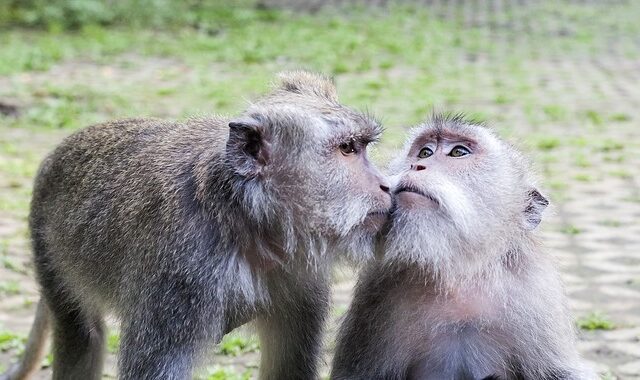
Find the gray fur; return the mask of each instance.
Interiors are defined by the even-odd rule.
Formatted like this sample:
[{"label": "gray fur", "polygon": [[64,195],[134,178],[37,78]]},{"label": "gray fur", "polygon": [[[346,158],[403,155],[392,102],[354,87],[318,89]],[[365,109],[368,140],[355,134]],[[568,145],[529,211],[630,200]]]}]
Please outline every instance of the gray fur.
[{"label": "gray fur", "polygon": [[[332,372],[332,379],[375,379],[470,380],[493,379],[516,380],[594,380],[596,376],[580,359],[575,346],[575,332],[558,274],[551,261],[541,250],[532,231],[539,222],[547,202],[535,188],[526,162],[518,152],[487,129],[458,117],[451,118],[437,116],[416,129],[406,146],[402,155],[393,165],[396,180],[393,212],[385,235],[383,258],[362,270],[353,301],[341,327]],[[449,157],[443,147],[457,144],[452,134],[476,141],[471,155],[461,158]],[[426,143],[436,147],[433,156],[418,159],[417,153]],[[416,189],[427,196],[403,193],[402,187]]]},{"label": "gray fur", "polygon": [[338,103],[332,83],[319,75],[303,72],[283,74],[276,88],[234,119],[215,117],[190,120],[184,123],[147,119],[131,119],[92,126],[69,137],[44,161],[36,179],[30,219],[37,275],[53,323],[54,339],[53,379],[100,379],[104,346],[103,315],[113,313],[120,319],[122,336],[118,366],[119,379],[187,379],[207,346],[220,340],[224,334],[251,320],[256,320],[262,342],[261,379],[315,379],[323,323],[328,309],[328,269],[335,251],[354,251],[369,257],[375,228],[367,223],[368,213],[390,208],[390,199],[379,173],[367,161],[364,141],[359,156],[347,159],[341,155],[337,144],[352,138],[374,141],[381,131],[377,122]]}]

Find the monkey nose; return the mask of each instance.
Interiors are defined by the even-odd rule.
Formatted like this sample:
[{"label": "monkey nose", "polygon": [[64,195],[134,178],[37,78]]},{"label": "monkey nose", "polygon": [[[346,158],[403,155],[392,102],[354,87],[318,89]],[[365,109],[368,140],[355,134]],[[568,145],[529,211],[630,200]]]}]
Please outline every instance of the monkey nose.
[{"label": "monkey nose", "polygon": [[425,166],[416,164],[412,164],[411,167],[412,170],[421,171],[421,170],[425,170],[426,168]]}]

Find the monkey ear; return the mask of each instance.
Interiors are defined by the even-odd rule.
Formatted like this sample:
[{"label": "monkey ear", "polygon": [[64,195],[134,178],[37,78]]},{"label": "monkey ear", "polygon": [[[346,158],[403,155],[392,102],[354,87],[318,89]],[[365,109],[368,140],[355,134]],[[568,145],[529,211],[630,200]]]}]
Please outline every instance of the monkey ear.
[{"label": "monkey ear", "polygon": [[545,208],[549,205],[549,201],[536,189],[531,189],[528,193],[526,207],[524,211],[524,225],[526,230],[532,230],[536,228],[540,223],[542,218],[542,214]]},{"label": "monkey ear", "polygon": [[229,136],[226,147],[227,153],[227,157],[238,174],[245,176],[257,176],[262,170],[262,168],[268,164],[270,156],[270,144],[265,135],[265,129],[264,125],[254,118],[248,117],[233,120],[229,122]]}]

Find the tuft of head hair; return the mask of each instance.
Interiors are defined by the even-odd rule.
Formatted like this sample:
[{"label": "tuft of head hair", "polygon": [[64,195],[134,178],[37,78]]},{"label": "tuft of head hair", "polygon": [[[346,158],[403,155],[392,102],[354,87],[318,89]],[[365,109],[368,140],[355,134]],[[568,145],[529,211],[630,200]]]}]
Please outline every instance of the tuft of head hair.
[{"label": "tuft of head hair", "polygon": [[330,101],[338,101],[337,94],[335,85],[332,79],[321,74],[301,70],[295,71],[283,72],[278,74],[278,81],[276,85],[277,88],[285,91],[303,95],[307,95],[320,97]]},{"label": "tuft of head hair", "polygon": [[424,130],[425,127],[429,127],[434,130],[439,134],[446,130],[457,131],[461,133],[470,133],[473,135],[483,130],[492,134],[492,132],[484,122],[469,116],[463,113],[441,113],[433,112],[428,120],[419,126],[417,130]]},{"label": "tuft of head hair", "polygon": [[430,117],[430,124],[437,125],[454,127],[457,125],[473,125],[483,127],[487,127],[485,123],[482,121],[466,114],[463,112],[446,112],[442,113],[433,111]]}]

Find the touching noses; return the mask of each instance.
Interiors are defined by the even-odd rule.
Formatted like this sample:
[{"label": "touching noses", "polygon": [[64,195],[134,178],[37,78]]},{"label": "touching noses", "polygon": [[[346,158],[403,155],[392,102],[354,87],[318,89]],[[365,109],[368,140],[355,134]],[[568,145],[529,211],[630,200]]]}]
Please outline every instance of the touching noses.
[{"label": "touching noses", "polygon": [[417,164],[412,164],[410,168],[412,170],[418,171],[425,170],[426,168],[425,166]]},{"label": "touching noses", "polygon": [[390,195],[390,190],[391,186],[385,177],[378,173],[376,173],[375,176],[379,184],[379,188],[385,193]]},{"label": "touching noses", "polygon": [[391,185],[388,179],[384,176],[379,173],[376,173],[376,180],[377,178],[379,188],[382,192],[377,192],[376,197],[380,207],[382,207],[388,210],[392,206],[391,195]]},{"label": "touching noses", "polygon": [[379,188],[386,194],[390,194],[390,190],[391,186],[388,181],[386,177],[381,174],[377,169],[373,167],[369,167],[370,171],[369,172],[372,177],[368,177],[371,179],[375,181],[379,184]]}]

